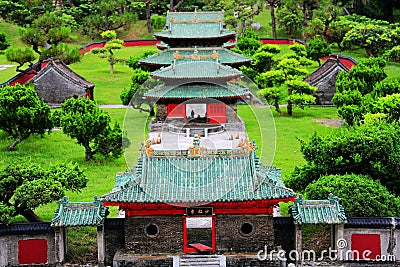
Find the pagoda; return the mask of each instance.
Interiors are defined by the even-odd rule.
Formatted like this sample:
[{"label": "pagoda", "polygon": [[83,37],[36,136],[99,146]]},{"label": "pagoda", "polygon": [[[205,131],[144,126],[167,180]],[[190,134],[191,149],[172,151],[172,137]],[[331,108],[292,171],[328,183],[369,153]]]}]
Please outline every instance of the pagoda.
[{"label": "pagoda", "polygon": [[[235,33],[224,28],[224,12],[168,12],[165,30],[154,35],[166,50],[142,60],[142,64],[160,68],[151,72],[151,77],[162,82],[143,95],[146,100],[156,104],[156,117],[149,123],[149,136],[140,149],[140,156],[135,166],[129,171],[117,175],[114,188],[101,198],[104,206],[118,206],[120,210],[125,211],[123,242],[113,257],[113,266],[185,266],[222,266],[238,266],[238,262],[245,263],[256,259],[257,252],[265,247],[274,248],[273,208],[284,202],[295,201],[295,193],[283,185],[280,169],[262,164],[256,154],[257,145],[249,140],[242,120],[237,116],[237,102],[246,102],[250,91],[241,84],[242,73],[234,67],[251,60],[226,48],[235,37]],[[214,265],[207,264],[214,261]]]}]

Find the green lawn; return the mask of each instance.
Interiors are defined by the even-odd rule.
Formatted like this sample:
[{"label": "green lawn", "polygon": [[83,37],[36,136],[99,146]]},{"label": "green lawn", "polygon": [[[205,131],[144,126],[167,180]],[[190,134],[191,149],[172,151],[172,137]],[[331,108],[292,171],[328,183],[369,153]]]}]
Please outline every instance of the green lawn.
[{"label": "green lawn", "polygon": [[[88,52],[82,59],[81,62],[75,63],[70,65],[70,68],[91,82],[95,84],[94,95],[96,101],[100,104],[121,104],[120,98],[120,94],[124,88],[130,88],[132,71],[126,64],[120,63],[114,65],[114,74],[109,73],[110,68],[107,60],[99,57],[99,56]],[[142,54],[144,51],[153,49],[154,51],[155,47],[125,47],[122,49],[115,52],[116,56],[120,58],[129,59],[130,56],[134,56]]]}]

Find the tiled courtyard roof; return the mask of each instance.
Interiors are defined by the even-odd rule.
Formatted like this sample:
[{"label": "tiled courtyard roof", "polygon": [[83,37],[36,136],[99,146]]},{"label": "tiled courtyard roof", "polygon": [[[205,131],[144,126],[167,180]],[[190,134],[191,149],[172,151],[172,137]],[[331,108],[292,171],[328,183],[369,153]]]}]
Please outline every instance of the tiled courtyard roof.
[{"label": "tiled courtyard roof", "polygon": [[147,98],[180,98],[184,99],[199,98],[210,98],[243,97],[248,94],[248,89],[240,86],[234,83],[229,83],[225,86],[214,84],[188,84],[180,85],[175,87],[171,86],[165,86],[163,85],[155,88],[147,92],[144,96]]},{"label": "tiled courtyard roof", "polygon": [[[222,64],[242,64],[251,62],[251,59],[240,54],[234,52],[227,49],[220,48],[216,50],[212,49],[171,49],[165,50],[141,60],[140,61],[141,64],[163,66],[168,66],[172,64],[174,60],[174,55],[177,51],[184,59],[178,62],[195,61],[201,60],[210,61],[216,61],[210,57],[214,54],[214,50],[218,55],[219,62]],[[195,59],[195,55],[198,55],[203,58]]]},{"label": "tiled courtyard roof", "polygon": [[67,198],[63,197],[65,198],[58,201],[58,208],[55,212],[55,216],[52,220],[51,226],[98,226],[103,225],[106,214],[108,208],[103,206],[101,201],[95,197],[94,202],[69,202]]},{"label": "tiled courtyard roof", "polygon": [[30,235],[28,234],[34,235],[42,233],[47,233],[54,232],[54,229],[51,227],[49,222],[29,222],[27,223],[13,223],[8,225],[4,224],[0,224],[0,236],[5,235],[17,235],[15,234],[21,235],[25,234],[26,235]]},{"label": "tiled courtyard roof", "polygon": [[193,80],[200,79],[205,79],[209,80],[218,79],[224,79],[228,80],[234,78],[240,77],[242,73],[238,70],[230,67],[222,65],[216,62],[203,61],[191,62],[177,64],[174,64],[170,66],[156,71],[151,73],[151,77],[155,79],[165,80],[166,79],[179,79],[180,82],[183,79],[189,79]]},{"label": "tiled courtyard roof", "polygon": [[307,200],[303,199],[301,195],[299,195],[291,208],[292,214],[295,224],[342,224],[346,222],[346,218],[344,210],[342,206],[339,202],[339,198],[331,194],[327,200]]},{"label": "tiled courtyard roof", "polygon": [[283,186],[280,175],[280,170],[273,167],[268,168],[259,163],[254,151],[249,153],[217,155],[208,155],[196,157],[174,156],[148,156],[143,154],[136,167],[130,172],[118,177],[113,191],[101,197],[104,202],[129,203],[155,203],[159,202],[176,203],[209,202],[247,201],[254,200],[268,200],[295,197],[295,192]]},{"label": "tiled courtyard roof", "polygon": [[69,80],[76,84],[88,89],[94,88],[94,84],[90,82],[75,72],[59,59],[53,59],[55,60],[50,60],[48,64],[42,69],[37,73],[37,74],[32,80],[34,83],[37,82],[43,77],[50,71],[53,70],[59,74],[61,78],[62,77],[67,80]]},{"label": "tiled courtyard roof", "polygon": [[157,38],[174,38],[191,39],[214,38],[218,38],[228,36],[235,36],[235,32],[228,29],[224,28],[224,12],[169,12],[167,15],[166,25],[165,29],[160,32],[153,34]]}]

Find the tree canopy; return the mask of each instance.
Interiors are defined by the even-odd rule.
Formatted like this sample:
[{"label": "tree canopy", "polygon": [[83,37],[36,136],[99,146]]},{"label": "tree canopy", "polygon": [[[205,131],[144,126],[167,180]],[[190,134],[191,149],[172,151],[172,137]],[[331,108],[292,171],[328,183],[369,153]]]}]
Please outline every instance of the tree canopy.
[{"label": "tree canopy", "polygon": [[55,165],[45,169],[35,164],[10,164],[0,171],[0,189],[2,193],[0,196],[0,223],[9,223],[12,218],[18,215],[22,215],[29,221],[43,221],[34,212],[37,207],[58,200],[64,196],[67,191],[79,192],[82,188],[86,187],[87,179],[82,170],[75,164],[63,164]]},{"label": "tree canopy", "polygon": [[77,49],[64,44],[63,42],[67,41],[71,34],[71,28],[66,25],[66,21],[55,13],[53,12],[47,12],[35,19],[32,23],[20,28],[20,35],[23,42],[31,46],[31,49],[23,49],[11,47],[6,53],[7,60],[18,63],[17,71],[23,72],[25,71],[20,69],[25,63],[29,63],[33,66],[32,62],[34,61],[35,57],[34,52],[39,55],[38,64],[35,65],[37,71],[41,69],[43,61],[49,58],[58,57],[68,64],[79,61],[80,57]]},{"label": "tree canopy", "polygon": [[400,172],[397,167],[400,163],[400,145],[397,141],[400,137],[400,129],[397,124],[392,124],[382,121],[374,123],[357,126],[346,127],[333,133],[333,134],[325,136],[314,134],[310,140],[301,144],[301,150],[307,163],[301,166],[297,166],[291,175],[286,181],[286,185],[297,191],[302,191],[311,183],[326,175],[338,175],[353,174],[368,175],[373,179],[378,181],[388,189],[390,193],[399,194],[400,190]]},{"label": "tree canopy", "polygon": [[52,126],[52,122],[50,116],[51,112],[49,106],[39,99],[37,94],[33,87],[16,84],[15,86],[5,86],[0,89],[0,128],[9,136],[13,139],[11,144],[6,148],[9,150],[14,150],[15,146],[33,134],[38,134],[42,135],[47,132],[50,132]]},{"label": "tree canopy", "polygon": [[106,157],[110,156],[119,157],[123,154],[125,148],[129,146],[129,140],[124,137],[121,129],[118,123],[114,123],[114,127],[111,127],[111,119],[108,113],[100,109],[94,101],[86,98],[72,98],[67,100],[61,105],[62,110],[55,114],[59,123],[63,130],[63,133],[78,141],[76,142],[85,148],[85,160],[91,160],[96,153],[98,153]]},{"label": "tree canopy", "polygon": [[364,175],[346,174],[344,175],[335,175],[323,176],[306,187],[305,194],[309,199],[327,199],[330,193],[331,193],[339,197],[348,217],[375,217],[400,216],[400,198],[396,198],[396,196],[392,194],[378,181],[372,179],[368,176]]}]

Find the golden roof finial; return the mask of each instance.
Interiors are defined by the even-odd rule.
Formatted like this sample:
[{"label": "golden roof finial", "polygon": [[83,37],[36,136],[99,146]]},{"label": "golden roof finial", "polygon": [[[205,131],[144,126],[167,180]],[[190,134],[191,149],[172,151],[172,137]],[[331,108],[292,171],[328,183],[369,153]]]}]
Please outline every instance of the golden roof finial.
[{"label": "golden roof finial", "polygon": [[212,56],[210,56],[214,59],[218,59],[219,57],[218,52],[217,54],[216,50],[214,50]]},{"label": "golden roof finial", "polygon": [[177,50],[173,55],[174,60],[175,59],[179,59],[179,53]]}]

